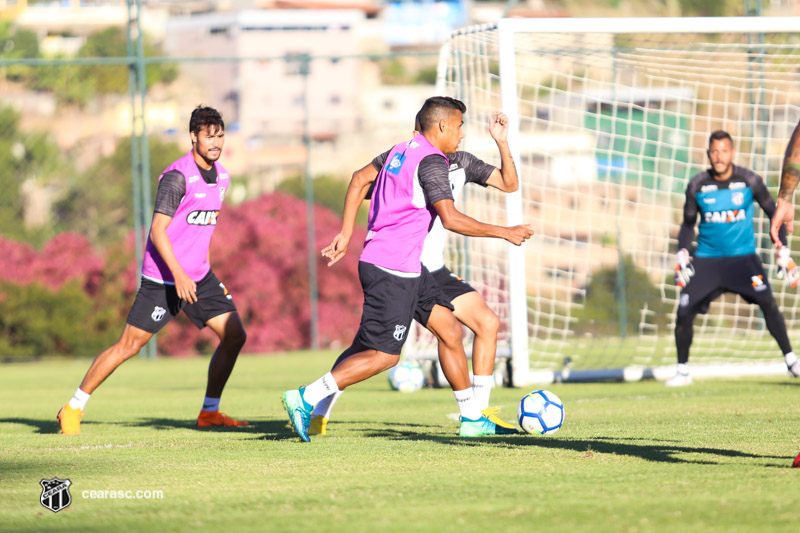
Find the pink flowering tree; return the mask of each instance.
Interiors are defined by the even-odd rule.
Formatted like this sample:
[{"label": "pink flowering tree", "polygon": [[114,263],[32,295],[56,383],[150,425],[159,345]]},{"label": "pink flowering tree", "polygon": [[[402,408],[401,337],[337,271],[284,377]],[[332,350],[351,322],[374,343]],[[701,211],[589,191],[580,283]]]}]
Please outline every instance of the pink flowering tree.
[{"label": "pink flowering tree", "polygon": [[[0,321],[0,356],[53,354],[94,355],[118,339],[135,296],[139,267],[134,260],[132,232],[125,241],[98,252],[84,236],[65,232],[48,241],[42,250],[0,237],[0,306],[4,307]],[[248,333],[244,352],[255,353],[306,348],[310,346],[310,311],[306,209],[304,202],[292,196],[276,193],[223,209],[212,241],[211,254],[212,267],[232,295]],[[319,340],[322,347],[348,345],[359,325],[362,297],[356,265],[366,233],[357,227],[347,256],[330,269],[319,253],[340,229],[342,220],[327,208],[314,206],[316,239],[313,245],[318,277]],[[216,344],[216,336],[208,329],[199,330],[181,315],[158,334],[159,352],[168,355],[209,354]],[[26,322],[24,309],[34,309],[37,315]]]}]

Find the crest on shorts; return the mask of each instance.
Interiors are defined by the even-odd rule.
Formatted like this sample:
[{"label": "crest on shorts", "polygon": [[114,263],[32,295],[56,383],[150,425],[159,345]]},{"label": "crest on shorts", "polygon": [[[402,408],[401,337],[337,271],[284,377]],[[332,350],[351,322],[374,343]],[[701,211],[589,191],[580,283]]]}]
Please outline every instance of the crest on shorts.
[{"label": "crest on shorts", "polygon": [[70,505],[72,501],[72,499],[68,489],[72,482],[68,479],[63,480],[56,477],[52,479],[43,479],[39,482],[42,487],[42,493],[40,497],[41,504],[46,508],[56,513]]},{"label": "crest on shorts", "polygon": [[162,320],[166,312],[166,309],[159,306],[155,306],[153,312],[151,313],[151,317],[153,321],[157,322]]},{"label": "crest on shorts", "polygon": [[220,282],[219,285],[219,286],[223,291],[223,293],[226,298],[226,299],[231,300],[232,298],[232,296],[227,289],[224,284]]},{"label": "crest on shorts", "polygon": [[398,341],[399,341],[403,340],[407,327],[404,325],[396,325],[395,328],[395,332],[394,330],[393,337]]}]

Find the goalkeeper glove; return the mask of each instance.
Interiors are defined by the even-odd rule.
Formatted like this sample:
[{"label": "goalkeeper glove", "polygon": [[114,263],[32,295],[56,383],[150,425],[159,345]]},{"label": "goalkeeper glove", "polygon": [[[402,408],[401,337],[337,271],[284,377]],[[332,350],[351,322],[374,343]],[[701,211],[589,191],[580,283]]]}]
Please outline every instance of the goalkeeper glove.
[{"label": "goalkeeper glove", "polygon": [[797,266],[790,256],[790,249],[786,246],[781,246],[778,250],[777,269],[776,276],[778,279],[782,279],[792,287],[796,287],[800,281],[800,272]]},{"label": "goalkeeper glove", "polygon": [[678,287],[683,288],[687,286],[691,278],[695,273],[694,267],[690,263],[688,251],[685,249],[680,249],[677,254],[677,262],[674,275],[676,284]]}]

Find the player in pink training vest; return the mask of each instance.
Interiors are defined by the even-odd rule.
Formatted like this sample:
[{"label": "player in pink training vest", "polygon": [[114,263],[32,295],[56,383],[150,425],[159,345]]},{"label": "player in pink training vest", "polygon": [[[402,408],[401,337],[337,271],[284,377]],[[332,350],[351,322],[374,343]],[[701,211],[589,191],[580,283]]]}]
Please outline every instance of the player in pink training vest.
[{"label": "player in pink training vest", "polygon": [[[312,408],[322,399],[392,367],[397,363],[410,324],[418,305],[430,310],[427,328],[438,338],[441,367],[452,388],[461,414],[460,436],[473,437],[517,432],[499,426],[485,418],[478,407],[470,383],[466,358],[461,340],[461,326],[452,313],[453,307],[420,260],[424,241],[436,216],[441,217],[444,228],[466,235],[501,238],[519,246],[534,233],[527,225],[504,227],[484,224],[455,210],[448,174],[449,163],[445,153],[454,153],[462,137],[463,114],[467,108],[461,101],[447,97],[434,97],[427,100],[420,111],[421,134],[391,150],[376,180],[371,204],[367,238],[359,261],[359,277],[365,294],[361,324],[352,344],[338,359],[332,370],[306,387],[284,392],[282,401],[292,427],[303,441],[309,441],[309,425]],[[370,184],[359,185],[352,180],[346,196],[342,230],[322,252],[334,264],[346,254],[353,228],[354,214],[366,196]]]},{"label": "player in pink training vest", "polygon": [[[776,210],[771,220],[770,234],[779,255],[779,265],[787,271],[788,279],[796,284],[800,278],[800,270],[793,260],[789,257],[788,250],[782,253],[783,245],[779,233],[782,226],[786,223],[786,229],[789,233],[793,232],[795,215],[794,194],[800,179],[800,123],[799,121],[786,147],[781,177]],[[800,468],[800,453],[794,458],[793,467]]]},{"label": "player in pink training vest", "polygon": [[63,434],[79,434],[84,407],[93,391],[122,363],[139,352],[152,337],[182,310],[198,328],[209,327],[218,335],[220,342],[210,362],[205,400],[196,423],[197,427],[247,425],[247,422],[234,420],[219,411],[220,396],[247,336],[231,296],[209,266],[209,245],[230,179],[228,172],[218,161],[224,144],[224,123],[220,114],[214,108],[198,106],[192,113],[189,125],[192,150],[164,170],[160,177],[153,217],[142,268],[142,282],[120,339],[95,359],[72,398],[59,410],[58,417]]},{"label": "player in pink training vest", "polygon": [[[501,408],[489,406],[495,364],[497,337],[500,324],[499,318],[488,306],[480,294],[467,281],[456,276],[445,265],[444,256],[447,233],[440,218],[436,218],[432,228],[425,239],[421,259],[422,264],[430,271],[435,281],[454,308],[453,315],[474,333],[472,352],[473,388],[476,401],[483,416],[498,425],[510,429],[514,427],[497,416]],[[488,126],[489,134],[496,142],[501,161],[501,167],[497,168],[482,161],[468,152],[460,151],[446,155],[450,164],[448,176],[454,201],[457,201],[466,184],[471,183],[485,187],[490,186],[504,192],[514,192],[519,186],[517,173],[507,140],[509,124],[509,118],[502,112],[492,113]],[[324,399],[315,406],[309,428],[309,435],[325,435],[333,407],[343,393],[339,392]],[[353,178],[354,186],[363,183],[373,183],[386,161],[390,152],[386,152],[373,159],[371,163],[354,173]],[[418,305],[413,318],[424,327],[428,325],[430,310]],[[421,128],[418,115],[414,125],[415,135]]]}]

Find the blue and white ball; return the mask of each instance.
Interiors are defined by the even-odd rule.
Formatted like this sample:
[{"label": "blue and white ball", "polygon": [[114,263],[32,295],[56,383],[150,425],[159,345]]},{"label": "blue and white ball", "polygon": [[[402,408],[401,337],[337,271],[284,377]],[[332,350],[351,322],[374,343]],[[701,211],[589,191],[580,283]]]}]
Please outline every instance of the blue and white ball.
[{"label": "blue and white ball", "polygon": [[521,399],[518,410],[518,422],[524,431],[530,434],[552,434],[560,429],[564,421],[565,412],[563,404],[557,395],[547,390],[537,390],[529,393]]},{"label": "blue and white ball", "polygon": [[409,393],[417,391],[425,385],[425,374],[420,364],[414,361],[402,361],[388,371],[388,380],[390,385],[393,390]]}]

